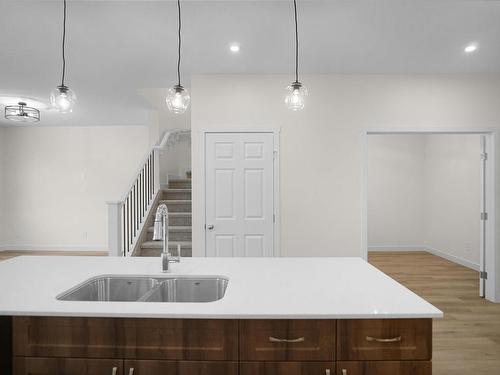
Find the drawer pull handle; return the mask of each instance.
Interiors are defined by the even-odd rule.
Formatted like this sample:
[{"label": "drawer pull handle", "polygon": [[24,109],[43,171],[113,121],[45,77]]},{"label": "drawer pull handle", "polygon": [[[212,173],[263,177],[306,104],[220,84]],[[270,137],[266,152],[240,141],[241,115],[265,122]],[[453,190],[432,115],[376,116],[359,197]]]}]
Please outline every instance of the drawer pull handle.
[{"label": "drawer pull handle", "polygon": [[112,370],[112,375],[116,375],[117,373],[117,367],[113,367]]},{"label": "drawer pull handle", "polygon": [[347,370],[346,369],[342,369],[342,375],[347,375]]},{"label": "drawer pull handle", "polygon": [[369,336],[366,336],[366,341],[371,342],[385,343],[389,343],[400,342],[402,338],[401,336],[396,336],[398,337],[384,339],[382,338],[377,338]]},{"label": "drawer pull handle", "polygon": [[269,339],[270,342],[275,343],[300,343],[305,341],[305,337],[301,337],[293,339],[283,339],[277,338],[270,336]]},{"label": "drawer pull handle", "polygon": [[133,375],[134,373],[134,368],[130,368],[129,371],[129,375]]}]

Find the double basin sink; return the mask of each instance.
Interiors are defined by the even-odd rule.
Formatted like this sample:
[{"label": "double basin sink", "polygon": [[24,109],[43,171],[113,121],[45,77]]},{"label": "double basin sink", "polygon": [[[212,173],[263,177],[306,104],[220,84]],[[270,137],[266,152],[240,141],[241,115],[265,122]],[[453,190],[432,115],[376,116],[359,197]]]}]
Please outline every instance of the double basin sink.
[{"label": "double basin sink", "polygon": [[174,277],[122,276],[105,275],[92,278],[57,296],[57,300],[68,301],[104,301],[127,302],[213,302],[223,298],[228,284],[228,279],[221,277]]}]

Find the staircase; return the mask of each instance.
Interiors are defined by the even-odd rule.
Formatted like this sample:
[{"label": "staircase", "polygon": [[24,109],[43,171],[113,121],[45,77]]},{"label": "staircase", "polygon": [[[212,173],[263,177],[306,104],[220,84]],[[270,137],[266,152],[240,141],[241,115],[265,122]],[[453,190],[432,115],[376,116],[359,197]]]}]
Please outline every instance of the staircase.
[{"label": "staircase", "polygon": [[144,238],[145,239],[140,245],[140,252],[139,256],[155,257],[160,256],[163,246],[163,241],[152,241],[153,233],[154,215],[158,205],[164,203],[167,205],[169,213],[169,250],[173,255],[177,255],[177,245],[181,244],[181,257],[192,257],[192,220],[191,197],[191,179],[171,179],[168,188],[160,191],[161,197],[157,205],[153,210],[148,220],[147,232]]}]

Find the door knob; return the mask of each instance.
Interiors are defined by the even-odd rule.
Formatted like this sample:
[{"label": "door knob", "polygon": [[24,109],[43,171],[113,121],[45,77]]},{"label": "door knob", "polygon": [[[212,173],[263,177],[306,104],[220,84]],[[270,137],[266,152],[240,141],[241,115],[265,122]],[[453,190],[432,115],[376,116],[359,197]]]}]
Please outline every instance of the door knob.
[{"label": "door knob", "polygon": [[209,230],[213,230],[214,229],[214,225],[207,225],[207,229]]}]

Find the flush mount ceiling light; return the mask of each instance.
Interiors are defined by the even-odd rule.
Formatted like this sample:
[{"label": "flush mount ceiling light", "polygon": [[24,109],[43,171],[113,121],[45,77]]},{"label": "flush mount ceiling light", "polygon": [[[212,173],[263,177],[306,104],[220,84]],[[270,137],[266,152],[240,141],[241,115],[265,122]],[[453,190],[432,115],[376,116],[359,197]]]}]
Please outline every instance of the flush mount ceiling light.
[{"label": "flush mount ceiling light", "polygon": [[469,54],[477,51],[478,49],[478,44],[476,43],[470,43],[464,48],[464,52]]},{"label": "flush mount ceiling light", "polygon": [[299,44],[298,27],[297,4],[296,0],[293,1],[294,9],[295,31],[295,81],[291,85],[286,88],[287,92],[287,95],[285,99],[285,103],[288,109],[295,111],[298,111],[303,109],[305,105],[305,99],[308,95],[308,91],[304,85],[299,81]]},{"label": "flush mount ceiling light", "polygon": [[181,81],[180,66],[181,68],[181,11],[180,0],[177,0],[178,16],[178,53],[177,74],[178,82],[176,85],[169,89],[166,99],[167,106],[170,111],[176,114],[181,114],[185,112],[189,106],[190,102],[190,96],[188,91],[182,86]]},{"label": "flush mount ceiling light", "polygon": [[62,47],[62,73],[61,84],[52,91],[50,95],[50,103],[52,107],[61,113],[67,113],[72,112],[77,99],[75,94],[69,87],[65,85],[66,62],[65,53],[66,31],[66,0],[63,0],[63,24]]},{"label": "flush mount ceiling light", "polygon": [[37,108],[27,107],[26,102],[20,102],[16,105],[9,105],[5,107],[5,118],[12,121],[21,122],[36,122],[40,121],[40,112]]}]

